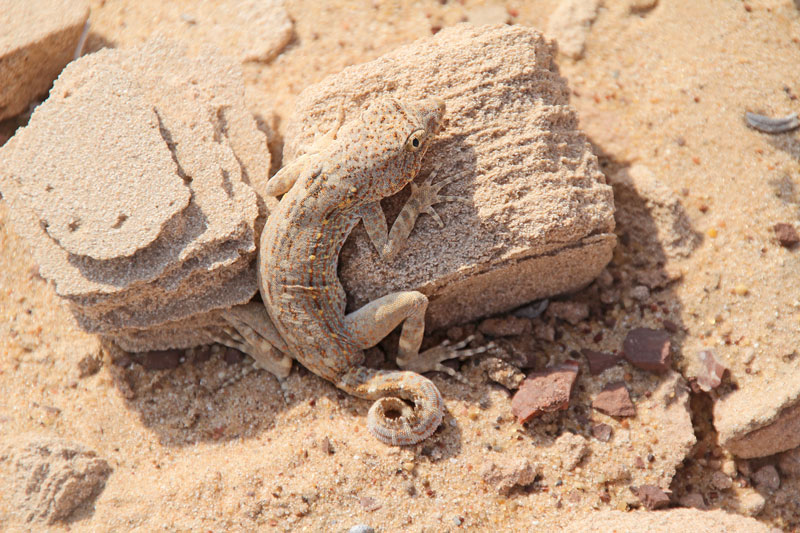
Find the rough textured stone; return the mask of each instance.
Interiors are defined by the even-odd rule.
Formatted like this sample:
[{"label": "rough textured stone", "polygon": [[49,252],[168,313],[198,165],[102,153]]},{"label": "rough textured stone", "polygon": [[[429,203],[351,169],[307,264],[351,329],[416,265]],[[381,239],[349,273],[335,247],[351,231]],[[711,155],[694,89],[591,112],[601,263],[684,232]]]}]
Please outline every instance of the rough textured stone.
[{"label": "rough textured stone", "polygon": [[0,120],[16,115],[24,111],[33,100],[44,94],[61,71],[73,59],[79,39],[89,15],[88,3],[83,0],[4,0],[0,9]]},{"label": "rough textured stone", "polygon": [[[211,0],[201,0],[191,4],[179,15],[184,23],[182,32],[189,43],[210,43],[242,61],[268,61],[280,53],[292,38],[293,24],[285,8],[282,0],[230,0],[222,3]],[[164,27],[165,32],[174,27],[174,23]]]},{"label": "rough textured stone", "polygon": [[[373,62],[351,67],[306,89],[300,96],[286,130],[285,163],[306,151],[318,130],[330,129],[340,109],[349,117],[375,97],[388,92],[404,97],[438,96],[447,103],[446,128],[437,138],[426,156],[422,176],[437,167],[439,179],[459,173],[463,178],[445,188],[445,194],[469,197],[473,204],[448,203],[436,207],[446,224],[443,230],[423,215],[406,246],[393,263],[380,260],[360,225],[355,229],[342,250],[340,272],[350,308],[356,308],[391,291],[417,289],[429,296],[428,327],[441,327],[514,308],[528,301],[579,288],[593,279],[608,261],[615,242],[612,197],[585,137],[577,130],[577,117],[568,104],[568,90],[553,62],[553,49],[537,31],[519,26],[474,27],[458,25],[385,55]],[[385,203],[391,218],[397,213],[407,193],[402,192]]]},{"label": "rough textured stone", "polygon": [[589,308],[587,304],[580,302],[562,301],[560,302],[551,302],[547,310],[547,315],[551,317],[558,318],[571,324],[576,325],[589,317]]},{"label": "rough textured stone", "polygon": [[649,510],[661,509],[670,504],[669,496],[659,487],[652,485],[643,485],[632,490],[645,508]]},{"label": "rough textured stone", "polygon": [[608,177],[613,187],[617,204],[625,208],[618,210],[617,216],[621,226],[625,227],[634,242],[643,244],[639,254],[644,258],[658,258],[666,255],[670,260],[688,257],[701,243],[700,235],[695,232],[680,200],[670,188],[657,178],[650,168],[641,164],[634,164]]},{"label": "rough textured stone", "polygon": [[665,331],[646,328],[635,328],[628,333],[623,344],[624,357],[635,367],[652,372],[662,373],[670,369],[670,335]]},{"label": "rough textured stone", "polygon": [[567,533],[577,533],[609,531],[646,531],[650,533],[673,533],[677,531],[690,531],[694,533],[771,533],[770,527],[753,519],[719,510],[705,511],[694,509],[672,509],[655,512],[647,511],[624,512],[620,511],[600,511],[591,513],[581,519],[570,521],[563,531]]},{"label": "rough textured stone", "polygon": [[552,412],[568,408],[571,390],[578,373],[578,364],[573,362],[568,362],[561,365],[539,372],[531,373],[523,382],[518,391],[512,399],[512,412],[521,423],[547,412]]},{"label": "rough textured stone", "polygon": [[209,342],[208,330],[221,323],[220,316],[211,311],[247,302],[257,290],[253,262],[259,223],[266,214],[259,209],[255,192],[266,184],[270,163],[265,139],[244,104],[244,84],[238,67],[212,50],[197,58],[188,58],[180,47],[161,39],[131,50],[103,50],[69,64],[54,86],[49,99],[35,111],[28,126],[19,131],[2,149],[0,188],[11,204],[17,231],[30,242],[42,276],[54,282],[57,294],[67,298],[80,326],[118,341],[126,349],[136,351],[182,347]]},{"label": "rough textured stone", "polygon": [[778,458],[778,466],[781,472],[782,473],[787,476],[791,476],[800,477],[800,448],[797,448],[780,454]]},{"label": "rough textured stone", "polygon": [[772,465],[765,465],[757,470],[753,475],[752,479],[757,489],[761,491],[772,492],[778,489],[781,481],[777,469]]},{"label": "rough textured stone", "polygon": [[534,481],[537,474],[535,469],[528,459],[522,458],[507,459],[500,463],[490,462],[483,467],[481,474],[486,483],[495,487],[500,494],[506,495],[515,487],[528,485]]},{"label": "rough textured stone", "polygon": [[620,359],[620,357],[614,354],[586,349],[582,349],[581,352],[587,360],[592,375],[597,375],[603,372],[603,371],[616,365]]},{"label": "rough textured stone", "polygon": [[700,363],[700,372],[697,377],[697,383],[702,390],[707,392],[717,387],[721,384],[722,378],[726,369],[717,359],[713,350],[709,349],[698,352],[698,359]]},{"label": "rough textured stone", "polygon": [[561,0],[549,19],[546,34],[556,39],[560,52],[574,59],[578,59],[583,56],[587,37],[600,5],[600,0]]},{"label": "rough textured stone", "polygon": [[800,237],[793,225],[786,223],[778,223],[773,227],[777,239],[780,245],[788,248],[800,243]]},{"label": "rough textured stone", "polygon": [[[776,375],[773,379],[765,379],[759,389],[760,393],[755,396],[750,396],[750,402],[745,406],[746,398],[741,394],[732,395],[719,399],[714,407],[715,426],[718,430],[720,443],[736,455],[746,458],[767,456],[800,446],[800,391],[797,383]],[[787,404],[790,406],[782,409],[780,407]]]},{"label": "rough textured stone", "polygon": [[632,402],[627,388],[623,382],[614,382],[606,385],[600,393],[596,397],[592,403],[593,408],[612,416],[617,416],[624,417],[636,415],[636,408]]},{"label": "rough textured stone", "polygon": [[18,437],[0,444],[0,485],[4,487],[0,494],[0,508],[7,509],[23,521],[51,524],[68,519],[77,508],[94,500],[102,490],[111,471],[108,463],[82,445],[63,440],[40,437]]}]

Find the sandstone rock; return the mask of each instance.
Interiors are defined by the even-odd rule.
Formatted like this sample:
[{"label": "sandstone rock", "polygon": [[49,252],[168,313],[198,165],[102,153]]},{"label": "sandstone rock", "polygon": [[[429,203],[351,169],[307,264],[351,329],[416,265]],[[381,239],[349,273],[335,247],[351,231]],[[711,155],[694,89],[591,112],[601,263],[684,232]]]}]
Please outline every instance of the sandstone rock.
[{"label": "sandstone rock", "polygon": [[182,49],[162,39],[132,50],[103,50],[70,64],[54,86],[49,99],[36,110],[29,123],[2,148],[3,164],[0,168],[0,188],[12,207],[17,231],[29,241],[43,277],[54,282],[57,294],[66,298],[80,325],[90,332],[101,333],[133,351],[183,347],[210,342],[208,332],[223,322],[213,311],[248,301],[257,290],[253,263],[260,211],[254,191],[266,183],[270,162],[265,140],[245,106],[243,78],[233,63],[211,50],[196,59],[185,56]]},{"label": "sandstone rock", "polygon": [[628,229],[634,242],[641,243],[642,249],[637,252],[644,258],[658,258],[658,262],[662,262],[664,255],[672,259],[686,257],[694,251],[700,243],[700,237],[693,229],[679,198],[646,166],[641,164],[635,164],[609,177],[620,207],[617,215],[621,225]]},{"label": "sandstone rock", "polygon": [[757,516],[763,511],[766,505],[766,498],[757,492],[751,491],[741,496],[739,502],[741,512],[748,516]]},{"label": "sandstone rock", "polygon": [[800,237],[794,226],[788,223],[776,223],[773,228],[777,239],[781,246],[788,248],[792,247],[800,242]]},{"label": "sandstone rock", "polygon": [[800,477],[800,448],[795,448],[795,449],[782,453],[778,458],[778,466],[781,472],[786,476],[791,476]]},{"label": "sandstone rock", "polygon": [[[537,31],[519,26],[474,27],[458,25],[385,55],[372,62],[348,68],[303,91],[287,127],[284,160],[288,163],[308,149],[316,131],[331,128],[341,108],[347,119],[379,94],[392,93],[406,98],[441,97],[447,104],[446,129],[439,135],[426,156],[422,176],[437,167],[440,178],[457,174],[464,176],[444,190],[446,194],[470,197],[474,205],[447,203],[436,207],[446,225],[442,230],[423,215],[398,259],[387,264],[378,257],[361,226],[354,230],[341,253],[340,272],[351,310],[391,291],[417,289],[429,296],[428,328],[443,327],[514,308],[528,301],[579,288],[593,279],[608,261],[615,242],[612,197],[585,137],[577,130],[577,117],[568,103],[568,90],[553,62],[553,49]],[[402,193],[386,202],[390,218],[397,213],[406,196]]]},{"label": "sandstone rock", "polygon": [[659,487],[652,485],[643,485],[632,490],[645,508],[649,510],[661,509],[670,504],[669,496]]},{"label": "sandstone rock", "polygon": [[623,344],[624,357],[635,367],[652,372],[662,373],[670,369],[670,336],[666,331],[647,328],[635,328],[628,333]]},{"label": "sandstone rock", "polygon": [[4,488],[0,493],[0,503],[21,521],[51,524],[65,520],[79,507],[93,501],[102,490],[111,470],[107,462],[82,445],[59,439],[35,437],[28,441],[19,437],[0,444],[0,485]]},{"label": "sandstone rock", "polygon": [[4,0],[0,13],[0,120],[16,115],[26,110],[32,101],[45,93],[63,68],[73,59],[79,39],[89,15],[88,3],[83,0]]},{"label": "sandstone rock", "polygon": [[571,391],[578,372],[578,365],[574,362],[568,362],[561,365],[538,372],[531,373],[523,382],[518,391],[512,399],[512,412],[518,419],[520,424],[546,412],[552,412],[568,408]]},{"label": "sandstone rock", "polygon": [[636,409],[632,402],[627,388],[623,382],[614,382],[606,385],[600,393],[596,397],[592,403],[592,407],[611,416],[616,416],[623,417],[636,415]]},{"label": "sandstone rock", "polygon": [[537,474],[536,470],[530,463],[528,459],[522,458],[513,458],[504,460],[500,463],[491,462],[486,464],[481,471],[481,475],[486,483],[495,487],[500,494],[507,495],[514,487],[527,485],[533,482]]},{"label": "sandstone rock", "polygon": [[480,332],[490,336],[497,337],[518,335],[531,331],[531,326],[530,321],[523,318],[519,318],[511,316],[500,318],[491,318],[483,320],[477,328]]},{"label": "sandstone rock", "polygon": [[676,531],[690,531],[694,533],[771,533],[770,528],[754,519],[718,510],[706,511],[695,509],[672,509],[660,511],[637,511],[633,512],[613,511],[600,511],[591,513],[582,519],[571,521],[564,529],[564,533],[575,533],[617,531],[646,531],[650,533],[672,533]]},{"label": "sandstone rock", "polygon": [[600,5],[600,0],[561,0],[548,21],[547,35],[556,39],[560,52],[574,59],[580,59],[583,55],[587,37]]},{"label": "sandstone rock", "polygon": [[714,422],[719,434],[719,442],[736,455],[744,458],[763,457],[800,446],[800,385],[795,381],[786,379],[787,374],[780,374],[777,367],[776,373],[763,376],[761,383],[749,382],[746,391],[755,390],[759,393],[746,396],[739,392],[719,399],[714,406]]},{"label": "sandstone rock", "polygon": [[293,23],[289,17],[282,0],[235,0],[222,3],[210,0],[201,0],[190,5],[188,10],[180,14],[185,24],[187,41],[197,43],[208,42],[244,62],[251,61],[268,61],[281,52],[291,39],[293,34]]},{"label": "sandstone rock", "polygon": [[582,349],[581,352],[587,360],[592,375],[597,375],[603,372],[603,371],[616,365],[620,359],[620,357],[614,354],[602,352],[586,349]]},{"label": "sandstone rock", "polygon": [[765,465],[757,470],[753,475],[752,479],[757,489],[761,491],[772,492],[779,488],[781,480],[776,468],[772,465]]}]

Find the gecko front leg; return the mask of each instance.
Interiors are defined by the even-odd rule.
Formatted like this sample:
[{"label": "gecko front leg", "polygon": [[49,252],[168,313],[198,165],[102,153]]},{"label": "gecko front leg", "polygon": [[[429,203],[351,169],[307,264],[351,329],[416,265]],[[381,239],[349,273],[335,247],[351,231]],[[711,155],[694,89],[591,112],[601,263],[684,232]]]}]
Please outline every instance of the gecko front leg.
[{"label": "gecko front leg", "polygon": [[[471,338],[453,345],[446,341],[440,345],[423,352],[419,351],[424,331],[424,317],[428,302],[428,298],[417,290],[390,294],[370,303],[347,317],[350,331],[359,333],[364,346],[373,346],[399,324],[403,323],[396,362],[400,368],[415,372],[442,371],[463,382],[463,377],[454,370],[440,363],[446,360],[457,358],[461,359],[485,352],[491,345],[473,349],[465,349]],[[433,208],[435,204],[446,201],[469,202],[466,198],[438,194],[442,188],[462,176],[457,175],[433,184],[434,170],[420,186],[411,182],[412,192],[389,232],[383,211],[379,203],[370,204],[363,210],[362,219],[370,239],[383,258],[388,259],[393,258],[406,242],[420,213],[427,213],[434,217],[441,228],[444,224]]]},{"label": "gecko front leg", "polygon": [[451,201],[470,203],[469,199],[463,197],[444,195],[439,194],[442,188],[462,177],[461,175],[452,176],[436,183],[432,182],[437,173],[434,169],[420,186],[411,181],[411,195],[402,209],[389,231],[385,216],[379,202],[368,204],[363,208],[361,217],[370,240],[383,259],[390,260],[402,249],[415,225],[419,215],[424,213],[432,216],[441,229],[445,225],[432,206],[439,203]]}]

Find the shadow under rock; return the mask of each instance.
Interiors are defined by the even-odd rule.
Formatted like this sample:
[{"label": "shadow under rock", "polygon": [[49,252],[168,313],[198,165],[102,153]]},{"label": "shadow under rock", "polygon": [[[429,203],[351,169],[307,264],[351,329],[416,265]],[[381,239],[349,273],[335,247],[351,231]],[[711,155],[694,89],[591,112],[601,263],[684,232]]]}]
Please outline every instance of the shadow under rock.
[{"label": "shadow under rock", "polygon": [[[586,358],[579,352],[583,349],[622,354],[622,343],[611,347],[606,340],[615,334],[622,339],[632,329],[642,327],[666,330],[670,335],[673,369],[680,371],[685,365],[681,350],[687,334],[681,319],[682,305],[675,288],[681,276],[668,263],[688,256],[702,241],[702,236],[692,228],[691,222],[678,197],[659,184],[656,176],[646,176],[645,185],[639,182],[640,175],[630,176],[628,163],[616,160],[592,142],[594,152],[614,192],[617,245],[611,261],[606,268],[608,274],[602,275],[583,289],[553,300],[585,304],[589,311],[589,319],[574,325],[547,313],[534,320],[555,332],[553,341],[536,339],[536,350],[548,356],[529,358],[537,369],[573,359],[581,365],[572,396],[587,392],[586,385],[604,378],[591,375]],[[592,436],[593,410],[590,404],[573,400],[566,411],[549,414],[526,425],[523,431],[539,446],[549,447],[555,445],[557,438],[567,432],[578,432],[588,437]],[[662,381],[655,380],[634,380],[628,384],[632,398],[648,397]]]}]

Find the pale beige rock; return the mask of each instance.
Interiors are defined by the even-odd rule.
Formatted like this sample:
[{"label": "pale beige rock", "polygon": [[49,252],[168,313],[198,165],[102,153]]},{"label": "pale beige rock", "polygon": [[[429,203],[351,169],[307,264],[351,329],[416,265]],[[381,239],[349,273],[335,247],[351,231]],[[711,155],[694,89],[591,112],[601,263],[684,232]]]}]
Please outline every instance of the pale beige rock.
[{"label": "pale beige rock", "polygon": [[485,464],[481,471],[481,476],[486,483],[496,488],[499,494],[508,495],[515,487],[523,487],[531,483],[535,480],[537,474],[536,470],[529,460],[521,457],[515,457]]},{"label": "pale beige rock", "polygon": [[283,0],[234,0],[221,3],[209,0],[202,0],[191,5],[189,10],[181,13],[181,18],[186,24],[190,42],[208,42],[243,61],[268,61],[281,52],[291,39],[293,34],[293,24],[285,8]]},{"label": "pale beige rock", "polygon": [[587,37],[592,24],[597,16],[597,12],[600,5],[600,0],[561,0],[556,9],[549,18],[546,33],[549,37],[555,38],[558,44],[559,51],[573,59],[580,59],[584,53]]},{"label": "pale beige rock", "polygon": [[[388,91],[409,99],[435,95],[447,102],[446,129],[435,140],[426,157],[422,176],[437,167],[439,179],[461,173],[463,177],[443,190],[445,194],[466,196],[471,205],[449,203],[436,206],[446,225],[442,229],[423,215],[404,249],[393,263],[380,260],[359,225],[353,232],[342,250],[340,274],[352,309],[391,291],[417,289],[429,296],[428,327],[441,327],[506,310],[532,300],[579,288],[592,280],[608,261],[615,242],[613,198],[585,137],[577,130],[577,118],[569,103],[566,82],[558,76],[551,46],[537,31],[523,27],[458,25],[390,53],[370,63],[348,68],[305,90],[298,99],[294,114],[286,129],[285,163],[306,151],[318,130],[330,129],[340,108],[350,117],[370,100]],[[394,217],[405,197],[402,193],[387,202],[389,214]]]},{"label": "pale beige rock", "polygon": [[663,183],[655,175],[648,167],[642,164],[634,164],[609,177],[619,204],[627,208],[618,210],[619,223],[629,229],[635,242],[646,243],[647,248],[640,253],[651,261],[654,257],[657,262],[662,262],[667,258],[673,259],[686,257],[700,244],[700,237],[693,229],[680,199]]},{"label": "pale beige rock", "polygon": [[718,400],[714,407],[714,422],[719,434],[719,442],[737,456],[747,458],[767,456],[800,446],[800,381],[787,377],[797,373],[796,366],[782,371],[780,361],[774,361],[775,365],[762,373],[759,380],[746,380],[745,385],[735,392]]},{"label": "pale beige rock", "polygon": [[[253,261],[260,220],[266,215],[253,190],[266,184],[270,163],[266,141],[244,104],[244,87],[239,67],[213,50],[195,59],[187,56],[182,48],[161,38],[133,50],[103,50],[72,63],[57,81],[49,98],[34,114],[29,124],[3,147],[0,187],[13,208],[16,230],[30,242],[42,276],[55,282],[56,293],[67,298],[79,324],[89,331],[128,338],[127,349],[137,349],[134,337],[143,339],[141,350],[191,346],[209,340],[203,325],[188,323],[175,329],[175,322],[248,301],[257,290]],[[69,223],[81,219],[87,231],[73,238]],[[175,337],[163,336],[163,329],[148,335],[146,329],[166,325]],[[119,226],[129,230],[115,233],[121,209],[128,215]],[[60,222],[59,231],[51,230],[50,219]],[[48,199],[56,193],[61,195],[55,202]]]},{"label": "pale beige rock", "polygon": [[21,436],[0,443],[0,485],[4,488],[0,493],[0,507],[23,522],[52,524],[68,519],[77,508],[93,501],[102,490],[111,471],[107,462],[81,444],[53,438]]},{"label": "pale beige rock", "polygon": [[601,511],[588,514],[584,518],[568,523],[563,533],[578,533],[620,531],[639,531],[651,533],[673,533],[677,531],[690,531],[694,533],[771,533],[770,528],[754,519],[724,512],[720,510],[706,511],[695,509],[669,509],[671,510],[626,512],[620,511]]},{"label": "pale beige rock", "polygon": [[167,222],[186,208],[192,193],[178,174],[178,169],[159,130],[159,117],[136,78],[117,65],[96,57],[89,57],[67,69],[52,91],[49,99],[37,109],[27,126],[11,139],[3,153],[11,153],[8,162],[11,178],[19,187],[19,200],[33,209],[49,238],[70,254],[100,260],[127,257],[151,244],[161,233]]},{"label": "pale beige rock", "polygon": [[80,37],[89,15],[88,3],[83,0],[4,0],[0,9],[0,120],[16,115],[24,111],[34,99],[45,93],[59,73],[73,58]]}]

